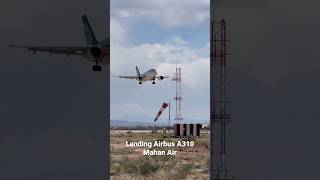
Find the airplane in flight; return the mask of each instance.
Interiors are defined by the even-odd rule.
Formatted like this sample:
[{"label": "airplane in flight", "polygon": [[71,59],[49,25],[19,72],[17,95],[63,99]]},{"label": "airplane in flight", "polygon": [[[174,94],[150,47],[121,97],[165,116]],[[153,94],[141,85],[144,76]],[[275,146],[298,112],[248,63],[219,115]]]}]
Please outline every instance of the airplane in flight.
[{"label": "airplane in flight", "polygon": [[155,84],[155,80],[158,79],[158,80],[162,80],[166,78],[169,78],[169,76],[157,76],[157,71],[155,69],[151,69],[146,72],[142,74],[140,74],[140,72],[137,66],[136,67],[136,74],[138,75],[134,76],[114,76],[116,77],[128,79],[134,79],[138,81],[140,85],[141,84],[143,83],[141,82],[152,81],[152,84]]},{"label": "airplane in flight", "polygon": [[64,47],[53,47],[47,46],[49,47],[41,46],[24,46],[12,44],[9,45],[9,47],[19,48],[23,48],[33,52],[34,54],[39,51],[40,52],[49,52],[49,55],[56,54],[65,54],[66,56],[75,55],[81,56],[85,58],[87,60],[96,64],[92,67],[93,71],[102,71],[102,67],[99,65],[109,65],[110,63],[109,59],[110,51],[110,44],[109,39],[105,39],[99,42],[96,38],[86,15],[82,15],[82,21],[84,29],[84,31],[86,39],[86,46]]}]

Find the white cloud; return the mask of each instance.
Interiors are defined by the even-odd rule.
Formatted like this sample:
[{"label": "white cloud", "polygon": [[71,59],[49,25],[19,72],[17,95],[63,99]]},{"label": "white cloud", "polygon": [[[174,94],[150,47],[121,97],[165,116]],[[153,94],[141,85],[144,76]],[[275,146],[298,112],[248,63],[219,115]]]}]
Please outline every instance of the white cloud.
[{"label": "white cloud", "polygon": [[111,40],[112,45],[120,44],[124,44],[125,42],[126,34],[126,30],[118,21],[111,19],[110,23],[111,27],[110,25],[111,31],[111,37],[110,42]]},{"label": "white cloud", "polygon": [[145,17],[155,22],[168,27],[173,27],[183,25],[197,25],[206,21],[210,16],[209,10],[210,4],[210,0],[173,0],[175,1],[167,0],[111,0],[111,16],[120,19]]}]

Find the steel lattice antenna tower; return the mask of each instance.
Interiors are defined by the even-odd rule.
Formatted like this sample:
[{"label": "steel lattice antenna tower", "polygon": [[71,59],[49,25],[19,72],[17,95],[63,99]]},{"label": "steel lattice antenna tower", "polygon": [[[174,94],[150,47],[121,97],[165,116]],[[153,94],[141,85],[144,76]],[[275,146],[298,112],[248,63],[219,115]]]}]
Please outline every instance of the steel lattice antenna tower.
[{"label": "steel lattice antenna tower", "polygon": [[180,67],[176,67],[176,73],[175,71],[174,76],[172,80],[176,82],[176,90],[175,94],[174,99],[176,103],[176,109],[175,120],[180,121],[178,120],[183,120],[183,117],[181,111],[181,103],[182,99],[181,86],[181,69]]},{"label": "steel lattice antenna tower", "polygon": [[214,7],[213,1],[211,1],[210,6],[211,19],[210,24],[210,91],[211,89],[210,96],[210,147],[210,179],[215,180],[233,180],[232,174],[230,169],[228,169],[228,164],[226,144],[227,136],[227,125],[230,119],[230,114],[227,113],[226,108],[227,101],[226,96],[226,55],[227,57],[226,48],[226,25],[224,19],[219,22],[215,21],[214,12],[213,5]]}]

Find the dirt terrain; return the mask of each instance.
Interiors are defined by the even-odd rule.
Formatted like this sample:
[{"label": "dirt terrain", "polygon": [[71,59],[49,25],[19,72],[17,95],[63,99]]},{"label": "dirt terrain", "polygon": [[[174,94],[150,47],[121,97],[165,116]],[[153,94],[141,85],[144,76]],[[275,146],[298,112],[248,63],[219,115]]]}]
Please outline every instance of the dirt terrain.
[{"label": "dirt terrain", "polygon": [[[162,132],[160,133],[143,133],[131,131],[129,131],[122,133],[111,133],[110,164],[111,179],[114,180],[182,180],[205,180],[209,179],[209,133],[202,133],[200,138],[189,137],[183,139],[179,138],[175,138],[170,134]],[[173,149],[177,151],[176,155],[163,155],[153,156],[143,155],[143,150],[149,148],[143,147],[126,147],[126,141],[131,142],[138,142],[141,141],[150,142],[159,141],[174,142],[176,146],[178,141],[194,141],[194,147],[156,147],[150,148],[159,151],[163,151],[167,152],[168,149]]]}]

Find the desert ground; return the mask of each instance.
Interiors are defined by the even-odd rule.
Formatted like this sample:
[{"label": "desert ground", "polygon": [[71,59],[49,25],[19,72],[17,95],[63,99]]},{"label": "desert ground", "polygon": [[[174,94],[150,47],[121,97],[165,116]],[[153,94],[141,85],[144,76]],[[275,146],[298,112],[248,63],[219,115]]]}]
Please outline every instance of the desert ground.
[{"label": "desert ground", "polygon": [[[110,165],[111,179],[114,180],[186,180],[209,180],[209,133],[201,133],[201,137],[196,138],[192,137],[183,138],[173,138],[172,133],[162,132],[155,133],[147,132],[149,133],[134,130],[130,131],[114,132],[111,129]],[[173,149],[177,151],[177,155],[148,156],[143,154],[143,149],[148,149],[141,147],[126,147],[126,141],[131,142],[135,141],[136,142],[141,141],[158,141],[175,142],[176,145],[178,141],[186,140],[184,141],[193,141],[195,142],[193,147],[157,147],[156,150],[164,150]]]}]

